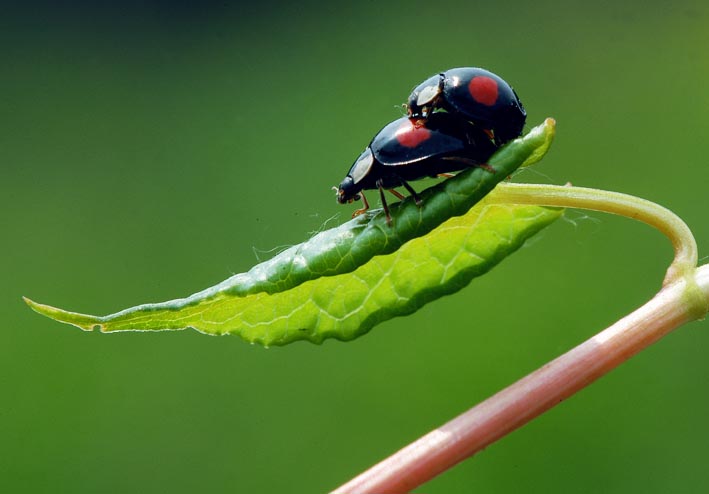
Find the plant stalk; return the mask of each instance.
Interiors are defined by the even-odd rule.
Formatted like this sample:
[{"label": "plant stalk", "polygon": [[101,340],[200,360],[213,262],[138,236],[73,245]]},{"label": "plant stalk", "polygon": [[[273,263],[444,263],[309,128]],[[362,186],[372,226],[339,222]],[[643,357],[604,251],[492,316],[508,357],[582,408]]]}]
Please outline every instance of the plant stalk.
[{"label": "plant stalk", "polygon": [[[682,278],[663,289],[650,301],[600,333],[449,422],[424,436],[337,489],[333,493],[350,494],[394,494],[407,493],[533,419],[591,383],[648,346],[680,326],[695,319],[693,310],[687,307],[685,296],[688,284],[686,279]],[[703,293],[705,299],[709,301],[709,265],[705,265],[695,271],[694,281]]]}]

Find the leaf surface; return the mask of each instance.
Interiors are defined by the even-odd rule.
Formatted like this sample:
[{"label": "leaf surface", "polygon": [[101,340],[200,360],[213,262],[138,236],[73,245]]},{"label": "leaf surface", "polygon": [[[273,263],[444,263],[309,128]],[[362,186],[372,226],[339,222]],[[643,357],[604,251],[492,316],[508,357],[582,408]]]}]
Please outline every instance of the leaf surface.
[{"label": "leaf surface", "polygon": [[247,341],[270,345],[283,345],[300,339],[319,343],[328,338],[349,340],[366,332],[379,322],[413,312],[430,301],[460,289],[520,247],[525,240],[559,217],[562,211],[541,207],[491,203],[481,199],[517,168],[541,159],[551,143],[554,132],[554,120],[548,119],[523,138],[511,142],[496,153],[489,161],[496,174],[481,168],[469,169],[422,192],[423,207],[417,207],[410,198],[391,206],[393,226],[387,225],[381,209],[356,218],[338,227],[325,231],[257,266],[189,297],[162,303],[141,305],[104,317],[78,314],[24,299],[36,311],[57,321],[72,324],[84,330],[119,331],[176,330],[190,328],[209,334],[237,334]]}]

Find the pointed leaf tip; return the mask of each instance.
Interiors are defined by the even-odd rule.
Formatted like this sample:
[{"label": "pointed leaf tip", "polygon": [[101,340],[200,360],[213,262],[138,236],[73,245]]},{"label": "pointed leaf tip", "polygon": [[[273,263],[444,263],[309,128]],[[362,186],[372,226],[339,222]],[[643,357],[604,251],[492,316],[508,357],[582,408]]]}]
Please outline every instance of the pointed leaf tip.
[{"label": "pointed leaf tip", "polygon": [[23,296],[23,301],[35,312],[58,322],[69,324],[73,325],[85,331],[99,330],[103,332],[104,328],[100,317],[67,311],[48,305],[39,303],[32,300],[27,297]]}]

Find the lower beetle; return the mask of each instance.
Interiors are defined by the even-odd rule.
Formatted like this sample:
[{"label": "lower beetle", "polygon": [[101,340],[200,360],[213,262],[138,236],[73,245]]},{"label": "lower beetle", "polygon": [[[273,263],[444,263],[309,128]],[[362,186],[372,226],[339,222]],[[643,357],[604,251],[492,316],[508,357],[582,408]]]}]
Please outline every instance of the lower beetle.
[{"label": "lower beetle", "polygon": [[415,118],[425,118],[439,108],[457,114],[491,132],[498,146],[520,136],[526,120],[526,113],[522,104],[512,87],[498,75],[481,68],[466,67],[450,69],[431,77],[415,88],[409,97],[407,107],[409,116]]},{"label": "lower beetle", "polygon": [[353,217],[365,212],[369,205],[362,191],[366,189],[378,189],[387,220],[391,225],[391,218],[384,194],[386,188],[401,200],[405,197],[393,189],[402,185],[420,206],[420,198],[408,182],[427,177],[434,177],[476,166],[492,169],[485,163],[497,148],[484,130],[453,114],[436,112],[423,119],[404,117],[389,123],[375,136],[369,145],[356,160],[337,189],[337,202],[344,204],[362,198],[364,207],[354,212]]}]

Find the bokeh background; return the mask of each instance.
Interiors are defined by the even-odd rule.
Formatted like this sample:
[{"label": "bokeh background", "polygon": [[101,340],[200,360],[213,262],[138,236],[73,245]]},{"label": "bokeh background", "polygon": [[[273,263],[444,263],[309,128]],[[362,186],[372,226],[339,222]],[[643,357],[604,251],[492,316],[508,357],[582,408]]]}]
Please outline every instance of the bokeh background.
[{"label": "bokeh background", "polygon": [[[431,2],[190,2],[36,3],[4,7],[0,20],[0,308],[0,489],[4,492],[293,492],[325,492],[594,334],[648,299],[659,287],[672,253],[667,240],[647,226],[601,214],[573,211],[485,277],[409,317],[388,321],[354,342],[264,349],[231,337],[209,337],[195,332],[102,334],[84,333],[33,314],[21,301],[21,296],[80,312],[107,314],[136,304],[182,297],[243,271],[285,245],[298,243],[323,226],[345,221],[355,206],[337,206],[332,190],[377,129],[401,115],[401,106],[412,87],[441,68],[483,65],[504,77],[517,89],[533,125],[552,115],[559,121],[557,139],[548,158],[515,180],[599,187],[643,196],[673,209],[693,228],[705,263],[709,254],[709,168],[705,149],[709,123],[709,5],[703,1]],[[427,493],[482,492],[706,492],[709,488],[709,322],[682,328],[557,408],[418,490]]]}]

